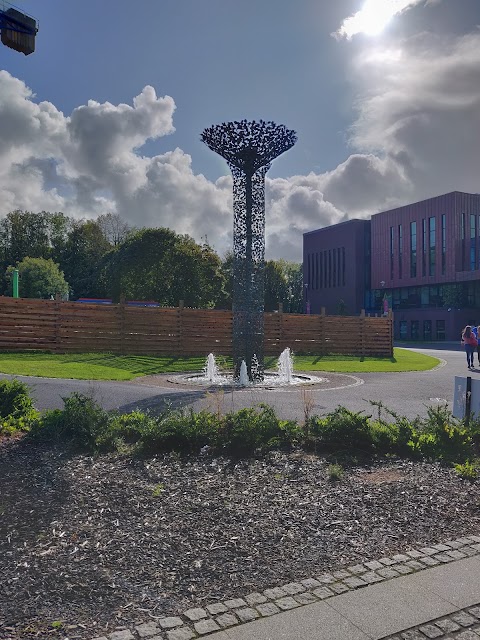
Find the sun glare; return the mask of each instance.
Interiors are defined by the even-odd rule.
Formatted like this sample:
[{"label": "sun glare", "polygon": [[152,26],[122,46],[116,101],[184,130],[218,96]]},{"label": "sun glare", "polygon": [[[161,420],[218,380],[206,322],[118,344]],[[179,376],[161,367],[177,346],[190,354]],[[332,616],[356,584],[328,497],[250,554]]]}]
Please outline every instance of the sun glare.
[{"label": "sun glare", "polygon": [[417,4],[419,0],[366,0],[361,10],[345,20],[337,34],[349,38],[356,34],[361,33],[372,36],[380,34],[395,15],[400,13],[411,5]]}]

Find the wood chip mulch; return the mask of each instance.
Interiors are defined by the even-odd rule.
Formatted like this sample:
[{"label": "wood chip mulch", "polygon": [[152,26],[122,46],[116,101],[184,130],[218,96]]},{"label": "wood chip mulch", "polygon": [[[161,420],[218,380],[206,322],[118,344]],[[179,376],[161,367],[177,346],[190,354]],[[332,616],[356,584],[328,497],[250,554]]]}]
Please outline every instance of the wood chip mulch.
[{"label": "wood chip mulch", "polygon": [[[340,482],[328,480],[328,459],[301,453],[273,453],[263,458],[240,462],[206,455],[191,459],[170,455],[143,460],[111,455],[95,458],[20,442],[0,447],[0,629],[17,638],[90,638],[121,625],[128,625],[182,612],[193,605],[203,605],[317,575],[324,571],[405,551],[410,546],[425,546],[480,531],[480,484],[461,480],[452,470],[436,464],[393,460],[348,469]],[[62,620],[61,630],[50,626]]]}]

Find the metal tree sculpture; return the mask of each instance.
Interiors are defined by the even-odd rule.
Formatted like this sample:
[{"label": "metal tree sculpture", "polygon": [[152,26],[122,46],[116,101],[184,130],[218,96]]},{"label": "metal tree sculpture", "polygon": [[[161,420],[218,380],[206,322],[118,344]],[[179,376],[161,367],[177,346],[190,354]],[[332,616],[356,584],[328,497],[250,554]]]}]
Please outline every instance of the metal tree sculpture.
[{"label": "metal tree sculpture", "polygon": [[295,132],[273,122],[243,120],[213,126],[204,130],[201,136],[202,141],[211,149],[226,159],[233,175],[233,198],[234,220],[233,247],[233,341],[234,375],[238,379],[242,360],[246,362],[249,380],[263,379],[264,369],[263,353],[264,331],[263,313],[264,309],[265,204],[265,176],[273,160],[295,144],[297,137]]}]

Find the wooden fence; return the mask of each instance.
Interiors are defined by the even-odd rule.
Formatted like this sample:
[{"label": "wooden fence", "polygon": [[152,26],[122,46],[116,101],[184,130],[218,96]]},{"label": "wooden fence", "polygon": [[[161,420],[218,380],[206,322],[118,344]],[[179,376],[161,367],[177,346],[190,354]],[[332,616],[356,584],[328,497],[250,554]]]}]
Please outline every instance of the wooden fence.
[{"label": "wooden fence", "polygon": [[[186,356],[205,355],[211,352],[224,355],[232,355],[232,312],[184,308],[136,307],[120,304],[104,305],[57,301],[0,297],[0,350],[45,350],[62,353],[69,352],[109,352],[122,354]],[[393,353],[393,319],[390,313],[389,317],[339,316],[287,314],[280,311],[276,313],[265,313],[265,355],[277,355],[288,346],[294,353],[372,355],[392,357]]]}]

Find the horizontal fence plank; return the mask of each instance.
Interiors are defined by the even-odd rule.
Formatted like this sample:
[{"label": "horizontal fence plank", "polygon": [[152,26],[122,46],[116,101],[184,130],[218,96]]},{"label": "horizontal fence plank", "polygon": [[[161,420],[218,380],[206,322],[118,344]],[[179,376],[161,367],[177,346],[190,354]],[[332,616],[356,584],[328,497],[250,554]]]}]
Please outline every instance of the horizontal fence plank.
[{"label": "horizontal fence plank", "polygon": [[[15,298],[0,296],[0,348],[7,351],[18,350],[45,349],[60,352],[102,351],[143,355],[204,356],[211,352],[221,355],[232,355],[232,311],[165,307],[132,307],[127,304],[97,305],[90,303],[83,303]],[[393,353],[393,317],[332,316],[277,313],[264,313],[264,351],[266,355],[277,355],[288,346],[295,353],[369,355],[392,357]]]}]

